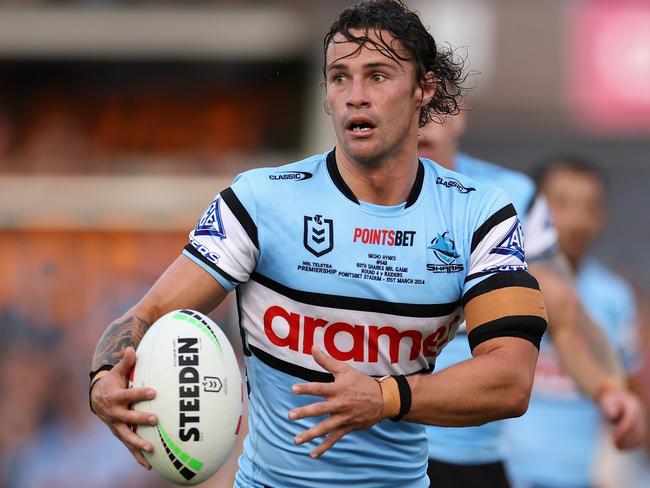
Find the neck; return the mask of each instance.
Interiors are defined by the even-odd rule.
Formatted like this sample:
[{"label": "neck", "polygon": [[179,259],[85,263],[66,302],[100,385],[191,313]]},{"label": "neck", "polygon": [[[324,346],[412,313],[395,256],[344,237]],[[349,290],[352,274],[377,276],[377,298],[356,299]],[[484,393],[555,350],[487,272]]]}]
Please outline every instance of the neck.
[{"label": "neck", "polygon": [[570,267],[574,274],[578,274],[577,273],[582,261],[582,257],[572,257],[566,256]]},{"label": "neck", "polygon": [[370,164],[356,161],[350,157],[337,145],[335,152],[337,166],[341,176],[358,200],[378,205],[391,206],[402,204],[407,200],[416,178],[418,167],[418,162],[415,150],[411,151],[410,154],[401,154],[382,161]]}]

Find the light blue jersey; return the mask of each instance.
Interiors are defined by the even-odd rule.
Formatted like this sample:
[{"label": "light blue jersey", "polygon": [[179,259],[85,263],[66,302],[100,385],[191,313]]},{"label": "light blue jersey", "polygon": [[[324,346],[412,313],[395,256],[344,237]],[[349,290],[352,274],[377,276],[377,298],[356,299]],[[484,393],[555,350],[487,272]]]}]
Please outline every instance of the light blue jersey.
[{"label": "light blue jersey", "polygon": [[[545,200],[536,196],[535,185],[531,179],[522,173],[507,169],[460,153],[454,163],[457,171],[482,183],[500,188],[508,195],[523,223],[526,247],[526,258],[528,262],[533,262],[556,252],[556,234]],[[492,422],[479,427],[455,428],[427,427],[429,446],[429,458],[455,464],[483,464],[502,461],[504,457],[501,435],[501,422]],[[461,334],[448,344],[443,355],[437,361],[437,370],[442,370],[472,357],[466,338]]]},{"label": "light blue jersey", "polygon": [[[533,393],[528,411],[524,417],[505,422],[508,467],[515,481],[522,484],[534,483],[560,488],[592,486],[592,466],[600,432],[601,418],[598,408],[587,398],[580,393],[574,383],[561,366],[549,340],[543,339],[536,370]],[[635,302],[630,287],[619,277],[591,258],[582,263],[577,275],[577,289],[581,300],[591,317],[605,332],[607,338],[621,355],[628,370],[635,366],[634,344]]]},{"label": "light blue jersey", "polygon": [[453,337],[462,318],[462,302],[489,291],[496,280],[502,286],[520,286],[531,279],[525,271],[520,225],[513,207],[501,191],[445,169],[428,160],[421,160],[413,188],[405,204],[389,207],[359,202],[340,176],[333,151],[282,167],[257,169],[239,175],[230,187],[219,194],[198,222],[183,253],[208,272],[228,291],[236,287],[249,389],[249,428],[236,481],[236,487],[310,488],[346,486],[361,488],[427,487],[427,438],[423,425],[385,420],[366,430],[349,433],[316,461],[308,456],[319,441],[296,446],[292,438],[322,419],[287,420],[287,411],[322,399],[291,394],[292,383],[333,380],[314,360],[310,351],[315,344],[332,356],[371,376],[430,372],[442,347]]}]

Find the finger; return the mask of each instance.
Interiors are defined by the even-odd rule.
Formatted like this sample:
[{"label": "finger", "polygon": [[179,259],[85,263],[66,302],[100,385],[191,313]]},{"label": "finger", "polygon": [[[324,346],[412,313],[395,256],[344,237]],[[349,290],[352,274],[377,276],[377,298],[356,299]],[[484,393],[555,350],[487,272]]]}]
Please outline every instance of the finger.
[{"label": "finger", "polygon": [[621,397],[617,395],[608,395],[603,398],[600,404],[601,409],[603,414],[607,419],[610,423],[616,424],[622,413],[622,406]]},{"label": "finger", "polygon": [[320,350],[319,346],[312,346],[312,355],[315,360],[321,367],[335,375],[341,373],[345,372],[349,366],[345,362],[339,361],[329,356]]},{"label": "finger", "polygon": [[339,429],[334,431],[327,435],[325,440],[310,453],[310,457],[313,459],[317,458],[334,445],[339,440],[346,434],[350,432],[350,430],[344,429]]},{"label": "finger", "polygon": [[130,346],[125,349],[122,358],[112,370],[112,372],[128,379],[130,372],[136,361],[136,354],[134,348]]},{"label": "finger", "polygon": [[157,418],[154,414],[126,409],[118,409],[113,414],[113,418],[118,420],[127,424],[136,425],[146,425],[155,426],[157,423]]},{"label": "finger", "polygon": [[147,441],[143,439],[130,429],[128,425],[123,423],[114,424],[114,432],[118,437],[121,440],[126,444],[137,449],[149,452],[153,452],[153,446]]},{"label": "finger", "polygon": [[155,398],[155,391],[151,388],[122,388],[107,394],[107,401],[112,404],[127,405]]},{"label": "finger", "polygon": [[146,459],[140,450],[136,449],[128,444],[125,443],[126,446],[131,453],[139,464],[143,466],[146,470],[151,470],[151,466],[150,464]]},{"label": "finger", "polygon": [[296,444],[302,444],[310,441],[318,437],[324,436],[337,429],[341,426],[341,420],[335,417],[330,416],[309,429],[300,433],[293,439]]},{"label": "finger", "polygon": [[307,394],[316,396],[327,397],[334,394],[337,388],[335,383],[326,383],[312,382],[310,383],[306,383],[294,384],[291,389],[292,393],[297,394]]},{"label": "finger", "polygon": [[298,408],[290,411],[288,415],[290,420],[297,420],[308,417],[315,417],[324,415],[330,413],[334,412],[334,404],[328,401],[326,402],[319,402],[308,405],[304,407]]}]

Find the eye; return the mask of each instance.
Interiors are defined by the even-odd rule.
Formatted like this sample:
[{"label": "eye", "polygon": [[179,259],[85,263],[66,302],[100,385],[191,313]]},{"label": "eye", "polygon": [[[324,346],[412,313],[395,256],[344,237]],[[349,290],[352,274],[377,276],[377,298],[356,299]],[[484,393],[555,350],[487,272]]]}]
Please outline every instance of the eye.
[{"label": "eye", "polygon": [[373,81],[377,82],[381,82],[387,79],[387,78],[384,74],[380,73],[374,73],[371,78],[372,78]]},{"label": "eye", "polygon": [[334,84],[342,84],[345,80],[345,76],[342,74],[335,74],[337,75],[333,75],[330,79],[330,82]]}]

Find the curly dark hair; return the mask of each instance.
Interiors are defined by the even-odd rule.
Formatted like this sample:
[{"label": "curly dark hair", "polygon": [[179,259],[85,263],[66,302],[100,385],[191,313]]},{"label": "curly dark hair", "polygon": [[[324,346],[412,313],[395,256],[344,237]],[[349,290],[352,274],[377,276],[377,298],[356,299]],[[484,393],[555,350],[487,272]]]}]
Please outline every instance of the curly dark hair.
[{"label": "curly dark hair", "polygon": [[[421,86],[426,83],[426,72],[434,72],[436,88],[432,101],[420,110],[419,127],[423,126],[430,121],[444,115],[455,115],[461,111],[461,101],[465,91],[462,85],[467,76],[464,72],[464,59],[455,60],[453,50],[440,48],[417,14],[409,10],[401,0],[367,0],[343,11],[324,37],[324,52],[323,75],[326,76],[326,50],[336,34],[342,34],[347,41],[357,43],[359,47],[354,53],[358,53],[366,43],[371,44],[383,54],[400,64],[405,61],[415,61],[417,82]],[[401,55],[389,41],[385,40],[383,35],[387,31],[410,53],[408,57]],[[351,34],[352,29],[362,30],[362,34],[358,36]],[[369,36],[372,31],[381,41],[376,41]]]}]

